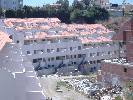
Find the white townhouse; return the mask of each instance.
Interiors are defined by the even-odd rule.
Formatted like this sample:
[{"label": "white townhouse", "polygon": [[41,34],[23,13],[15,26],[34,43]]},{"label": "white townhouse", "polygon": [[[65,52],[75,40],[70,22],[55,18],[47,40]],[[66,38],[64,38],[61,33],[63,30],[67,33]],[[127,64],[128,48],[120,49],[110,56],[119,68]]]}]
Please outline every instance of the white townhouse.
[{"label": "white townhouse", "polygon": [[119,42],[115,41],[112,40],[112,36],[116,33],[107,29],[107,28],[100,24],[67,24],[61,23],[59,19],[55,18],[29,18],[27,19],[9,19],[1,20],[1,24],[3,25],[1,28],[2,30],[7,32],[12,40],[12,42],[16,44],[21,46],[23,54],[27,56],[27,57],[32,63],[35,69],[40,71],[40,69],[43,74],[50,74],[58,72],[58,69],[64,68],[64,70],[68,70],[69,66],[71,66],[71,68],[80,70],[85,68],[85,70],[93,71],[97,70],[97,68],[102,60],[107,59],[112,59],[117,58],[120,56],[124,56],[125,48],[121,47]]}]

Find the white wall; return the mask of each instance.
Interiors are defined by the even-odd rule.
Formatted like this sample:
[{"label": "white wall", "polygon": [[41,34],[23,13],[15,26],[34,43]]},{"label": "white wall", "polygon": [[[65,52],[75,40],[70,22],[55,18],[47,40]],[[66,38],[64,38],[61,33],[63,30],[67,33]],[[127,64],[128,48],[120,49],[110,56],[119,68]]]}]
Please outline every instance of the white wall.
[{"label": "white wall", "polygon": [[[23,45],[22,49],[24,54],[28,56],[27,57],[32,61],[32,59],[41,58],[47,58],[52,57],[56,58],[56,56],[62,56],[71,55],[86,54],[86,60],[89,61],[97,60],[106,59],[114,58],[118,57],[118,53],[118,52],[117,53],[117,54],[109,55],[108,56],[108,51],[114,52],[119,50],[119,47],[117,43],[111,46],[106,46],[108,45],[102,46],[97,46],[93,48],[91,47],[87,48],[83,48],[83,43],[82,45],[81,42],[77,42],[77,41],[75,42],[68,42],[52,43],[42,43],[27,45]],[[96,56],[92,57],[91,58],[90,53],[96,53],[99,52],[105,52],[106,55],[102,56]],[[62,61],[53,60],[55,61],[49,62],[47,60],[47,64],[53,64],[57,65]],[[44,53],[40,54],[34,54],[34,50],[44,50]],[[68,49],[66,51],[62,51],[58,52],[57,51],[56,52],[57,48],[64,48]],[[79,62],[82,60],[78,58],[76,59],[69,59],[71,60]],[[48,54],[47,49],[54,49],[54,51],[49,53]],[[76,49],[72,51],[70,51],[70,47],[76,47]],[[82,48],[81,50],[78,50],[78,46],[81,46]],[[30,51],[31,54],[29,55],[27,55],[27,51]],[[44,65],[46,64],[44,63],[40,63]],[[68,59],[64,60],[67,62]]]}]

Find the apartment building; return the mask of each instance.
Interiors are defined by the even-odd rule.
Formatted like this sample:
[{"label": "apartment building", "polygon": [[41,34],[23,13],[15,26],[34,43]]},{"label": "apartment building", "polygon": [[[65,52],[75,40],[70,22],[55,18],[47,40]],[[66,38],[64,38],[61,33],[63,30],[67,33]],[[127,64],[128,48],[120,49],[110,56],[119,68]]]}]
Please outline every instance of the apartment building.
[{"label": "apartment building", "polygon": [[23,5],[23,0],[0,0],[0,8],[5,9],[3,10],[12,9],[14,10],[21,9]]},{"label": "apartment building", "polygon": [[[125,56],[124,53],[124,48],[120,48],[119,46],[119,42],[115,41],[112,41],[112,38],[115,33],[115,32],[109,30],[100,24],[90,24],[92,25],[84,24],[68,24],[60,23],[60,20],[56,18],[31,18],[27,19],[9,19],[1,20],[1,25],[3,25],[2,30],[7,32],[10,36],[10,37],[16,45],[21,45],[23,53],[23,54],[27,56],[33,64],[35,70],[43,72],[43,74],[50,74],[58,71],[57,70],[57,69],[64,68],[64,69],[69,67],[70,65],[72,69],[77,69],[79,70],[89,68],[86,70],[92,71],[97,70],[98,67],[101,61],[105,59],[112,59],[116,58],[121,55],[121,56]],[[86,67],[83,66],[85,65]]]},{"label": "apartment building", "polygon": [[[98,76],[98,79],[101,81],[105,81],[103,82],[108,83],[110,84],[115,83],[116,85],[121,84],[119,85],[123,85],[123,83],[128,82],[133,82],[133,72],[132,74],[133,70],[133,18],[131,18],[131,19],[123,24],[120,29],[118,34],[114,35],[113,39],[116,41],[123,41],[124,45],[125,43],[126,51],[126,57],[125,59],[121,58],[112,60],[106,60],[103,62],[102,63],[100,72]],[[133,87],[129,87],[132,88],[133,91]],[[108,79],[107,77],[108,75]]]}]

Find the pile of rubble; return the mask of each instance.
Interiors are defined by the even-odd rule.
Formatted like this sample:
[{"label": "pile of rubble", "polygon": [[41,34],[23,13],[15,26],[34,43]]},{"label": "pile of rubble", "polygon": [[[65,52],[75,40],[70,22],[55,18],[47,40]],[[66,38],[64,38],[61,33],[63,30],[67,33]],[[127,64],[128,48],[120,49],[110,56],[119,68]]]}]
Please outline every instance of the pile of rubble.
[{"label": "pile of rubble", "polygon": [[70,79],[66,80],[61,80],[64,81],[68,84],[72,86],[74,90],[81,93],[85,95],[89,98],[97,100],[100,100],[104,98],[112,98],[108,100],[111,100],[117,96],[122,94],[122,87],[120,86],[110,86],[105,88],[102,84],[103,83],[93,82],[91,80],[87,79],[80,79],[82,80],[74,79]]}]

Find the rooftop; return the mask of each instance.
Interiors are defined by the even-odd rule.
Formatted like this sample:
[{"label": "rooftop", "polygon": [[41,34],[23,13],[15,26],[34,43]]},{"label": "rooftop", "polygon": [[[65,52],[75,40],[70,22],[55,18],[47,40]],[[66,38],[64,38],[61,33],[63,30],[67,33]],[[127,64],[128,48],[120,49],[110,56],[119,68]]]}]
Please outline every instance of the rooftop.
[{"label": "rooftop", "polygon": [[4,45],[8,42],[11,42],[11,40],[7,34],[1,31],[0,32],[0,51],[2,49]]},{"label": "rooftop", "polygon": [[36,39],[44,39],[49,38],[47,39],[60,38],[70,38],[75,37],[80,41],[83,43],[102,42],[108,42],[112,41],[112,37],[114,33],[114,32],[109,30],[101,24],[69,24],[61,23],[61,21],[57,18],[27,18],[23,19],[17,18],[19,19],[14,18],[10,18],[8,19],[1,19],[0,22],[0,26],[1,24],[0,30],[4,32],[7,32],[7,34],[24,34],[25,40]]}]

